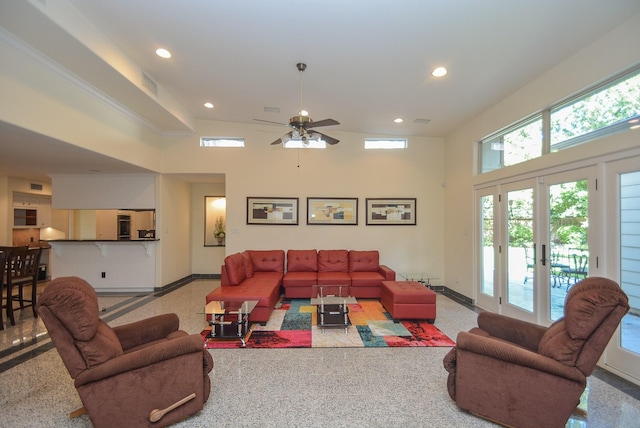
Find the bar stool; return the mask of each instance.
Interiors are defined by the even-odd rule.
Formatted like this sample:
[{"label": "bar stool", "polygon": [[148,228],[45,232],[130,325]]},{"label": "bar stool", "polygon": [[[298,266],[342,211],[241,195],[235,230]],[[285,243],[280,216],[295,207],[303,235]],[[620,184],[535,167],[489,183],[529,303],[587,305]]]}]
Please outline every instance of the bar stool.
[{"label": "bar stool", "polygon": [[[39,263],[42,252],[42,248],[29,249],[26,247],[13,247],[5,251],[6,259],[4,264],[5,274],[4,284],[6,288],[6,313],[11,325],[15,325],[15,320],[13,310],[13,302],[18,302],[21,310],[31,305],[34,317],[38,317],[35,309],[36,301]],[[25,299],[24,294],[24,287],[30,284],[32,288],[30,299]],[[13,287],[17,287],[18,295],[14,294]]]}]

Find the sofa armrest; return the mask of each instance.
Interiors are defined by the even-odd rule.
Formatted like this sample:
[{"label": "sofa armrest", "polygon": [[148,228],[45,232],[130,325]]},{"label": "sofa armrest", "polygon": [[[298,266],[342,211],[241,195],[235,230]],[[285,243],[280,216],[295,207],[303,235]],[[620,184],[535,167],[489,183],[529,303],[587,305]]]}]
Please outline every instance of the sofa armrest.
[{"label": "sofa armrest", "polygon": [[188,336],[184,336],[158,343],[148,347],[126,354],[113,358],[102,364],[93,367],[82,372],[76,377],[75,382],[76,387],[117,375],[126,372],[148,366],[152,364],[184,355],[194,353],[203,353],[203,339],[201,335],[197,334],[193,334]]},{"label": "sofa armrest", "polygon": [[117,336],[124,351],[131,348],[147,343],[166,338],[171,333],[178,330],[179,326],[179,319],[176,314],[170,313],[156,316],[132,323],[114,327],[113,330]]},{"label": "sofa armrest", "polygon": [[515,344],[535,352],[537,352],[540,341],[547,330],[547,327],[542,326],[506,316],[489,312],[481,312],[478,317],[478,327],[492,336]]},{"label": "sofa armrest", "polygon": [[[465,351],[491,358],[519,366],[526,367],[556,376],[562,377],[575,382],[586,383],[586,377],[577,368],[567,366],[551,358],[540,355],[527,349],[488,337],[480,336],[472,333],[464,332],[460,332],[457,337],[456,346],[459,351]],[[458,360],[460,357],[460,353],[458,353]]]},{"label": "sofa armrest", "polygon": [[386,281],[395,281],[396,277],[396,274],[394,270],[385,265],[379,265],[379,273],[384,277]]}]

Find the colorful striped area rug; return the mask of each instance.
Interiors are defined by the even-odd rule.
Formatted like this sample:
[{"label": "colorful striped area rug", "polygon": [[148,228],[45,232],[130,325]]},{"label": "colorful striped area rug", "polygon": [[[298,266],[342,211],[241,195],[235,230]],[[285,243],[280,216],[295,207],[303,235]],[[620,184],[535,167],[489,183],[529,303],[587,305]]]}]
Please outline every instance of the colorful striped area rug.
[{"label": "colorful striped area rug", "polygon": [[[294,348],[337,347],[452,347],[456,344],[435,326],[425,321],[410,320],[394,321],[378,300],[360,300],[354,304],[348,304],[351,326],[346,329],[342,328],[318,328],[316,306],[310,305],[309,299],[284,300],[273,312],[267,325],[254,324],[250,335],[246,340],[246,348]],[[239,340],[208,339],[204,345],[209,349],[232,348],[242,347]],[[202,331],[203,339],[208,334],[209,328]]]}]

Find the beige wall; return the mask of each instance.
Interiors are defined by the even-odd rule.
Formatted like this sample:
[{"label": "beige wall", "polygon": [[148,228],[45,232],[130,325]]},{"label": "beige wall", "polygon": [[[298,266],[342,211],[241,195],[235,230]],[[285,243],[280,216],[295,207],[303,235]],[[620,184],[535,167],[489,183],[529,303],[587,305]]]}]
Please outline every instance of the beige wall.
[{"label": "beige wall", "polygon": [[225,187],[224,183],[194,183],[191,186],[191,245],[192,252],[191,267],[193,274],[220,274],[220,266],[222,265],[225,255],[225,247],[204,247],[205,218],[204,213],[205,209],[204,202],[205,196],[225,196]]},{"label": "beige wall", "polygon": [[[196,136],[164,141],[165,172],[224,173],[227,201],[226,254],[249,249],[315,249],[380,249],[382,262],[399,271],[416,270],[428,270],[443,279],[443,187],[444,169],[442,160],[444,155],[443,138],[409,138],[409,149],[402,150],[365,151],[363,147],[365,134],[326,132],[341,140],[340,144],[324,150],[308,150],[286,149],[268,144],[287,131],[279,126],[249,125],[209,121],[198,121]],[[299,226],[246,225],[246,200],[248,196],[299,198]],[[306,224],[306,197],[354,197],[359,199],[358,226],[322,226]],[[417,198],[417,226],[365,226],[365,198]],[[199,136],[244,136],[246,148],[199,148]]]}]

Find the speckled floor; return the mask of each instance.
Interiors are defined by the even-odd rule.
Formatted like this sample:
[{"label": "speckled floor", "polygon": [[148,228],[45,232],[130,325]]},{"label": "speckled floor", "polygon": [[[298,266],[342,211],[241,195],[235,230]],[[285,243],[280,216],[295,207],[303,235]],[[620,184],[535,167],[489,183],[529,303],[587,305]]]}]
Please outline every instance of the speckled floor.
[{"label": "speckled floor", "polygon": [[[360,427],[487,427],[495,425],[458,409],[446,393],[446,374],[441,361],[450,348],[400,348],[334,349],[210,349],[215,362],[211,395],[203,411],[176,425],[180,427],[318,427],[323,426]],[[0,332],[0,427],[90,427],[87,415],[69,420],[68,414],[81,406],[72,381],[47,336],[41,321],[33,318],[29,309],[17,313],[18,323]],[[168,293],[138,296],[100,296],[103,318],[112,325],[123,324],[161,313],[176,312],[181,317],[181,328],[194,334],[204,328],[202,313],[205,295],[218,285],[218,281],[198,280]],[[588,417],[570,420],[567,427],[624,427],[639,426],[640,415],[639,388],[599,370],[589,380]],[[459,330],[467,330],[475,325],[477,313],[439,293],[437,326],[454,340]]]}]

